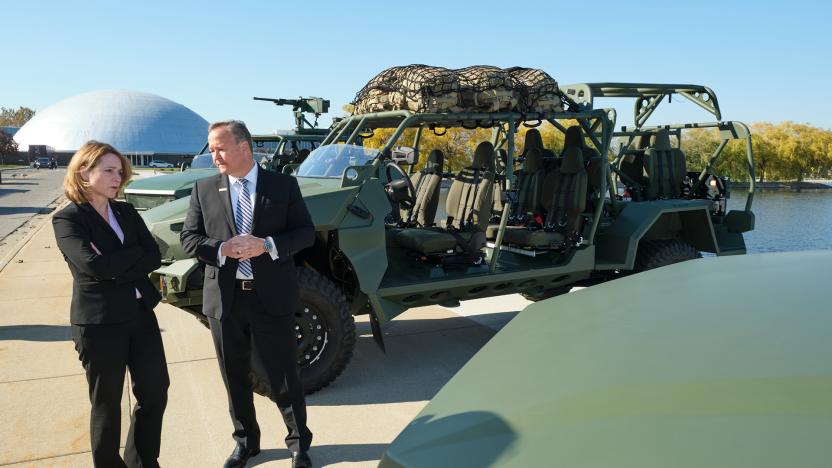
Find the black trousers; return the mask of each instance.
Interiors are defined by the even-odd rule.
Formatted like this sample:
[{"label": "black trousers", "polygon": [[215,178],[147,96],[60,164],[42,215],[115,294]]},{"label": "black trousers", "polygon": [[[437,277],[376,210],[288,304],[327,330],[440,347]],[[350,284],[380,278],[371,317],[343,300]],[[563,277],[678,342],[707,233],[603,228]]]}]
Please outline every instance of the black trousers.
[{"label": "black trousers", "polygon": [[308,451],[312,440],[312,434],[307,425],[306,405],[297,364],[297,344],[294,331],[295,318],[293,313],[283,316],[269,315],[254,291],[244,291],[237,289],[235,293],[230,316],[221,321],[209,317],[209,322],[222,376],[228,393],[229,410],[234,428],[233,437],[238,443],[250,449],[259,448],[261,432],[256,419],[251,381],[249,375],[251,368],[251,347],[253,343],[264,366],[274,394],[278,394],[280,389],[287,390],[285,395],[276,397],[276,401],[288,431],[285,441],[290,451]]},{"label": "black trousers", "polygon": [[[154,312],[141,304],[138,317],[128,322],[113,324],[72,325],[72,337],[87,375],[91,405],[90,432],[93,462],[96,467],[158,467],[163,414],[166,406],[169,377],[159,328]],[[132,391],[136,399],[126,443],[124,461],[120,456],[121,402],[126,368],[130,370]]]}]

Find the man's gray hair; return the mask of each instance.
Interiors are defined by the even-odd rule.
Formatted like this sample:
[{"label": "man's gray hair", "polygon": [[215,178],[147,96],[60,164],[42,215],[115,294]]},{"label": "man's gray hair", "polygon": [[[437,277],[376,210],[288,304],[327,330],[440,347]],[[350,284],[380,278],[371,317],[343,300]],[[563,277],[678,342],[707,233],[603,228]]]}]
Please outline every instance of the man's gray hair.
[{"label": "man's gray hair", "polygon": [[237,120],[227,120],[225,121],[219,121],[211,123],[208,128],[209,133],[216,128],[226,128],[231,132],[234,137],[236,142],[246,141],[253,154],[253,144],[251,135],[244,122]]}]

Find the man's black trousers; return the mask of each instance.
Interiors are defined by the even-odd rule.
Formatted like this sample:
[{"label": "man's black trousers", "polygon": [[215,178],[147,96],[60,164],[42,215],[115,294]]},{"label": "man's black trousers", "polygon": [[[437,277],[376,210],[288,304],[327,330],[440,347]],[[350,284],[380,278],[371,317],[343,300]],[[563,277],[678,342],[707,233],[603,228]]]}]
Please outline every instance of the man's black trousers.
[{"label": "man's black trousers", "polygon": [[238,288],[234,292],[234,298],[230,315],[221,320],[209,318],[209,322],[222,376],[228,393],[229,409],[234,428],[233,437],[240,444],[250,449],[260,449],[260,429],[256,420],[252,386],[249,374],[251,369],[251,351],[253,343],[265,369],[274,395],[288,431],[285,441],[289,450],[295,452],[308,450],[312,439],[312,434],[308,428],[305,400],[297,364],[297,343],[294,330],[295,322],[294,313],[279,316],[267,313],[255,291],[244,291]]}]

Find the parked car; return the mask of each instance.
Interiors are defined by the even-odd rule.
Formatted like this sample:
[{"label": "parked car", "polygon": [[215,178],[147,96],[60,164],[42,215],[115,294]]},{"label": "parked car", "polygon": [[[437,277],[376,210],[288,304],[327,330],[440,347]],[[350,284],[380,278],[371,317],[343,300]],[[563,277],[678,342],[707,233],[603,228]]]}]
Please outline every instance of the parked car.
[{"label": "parked car", "polygon": [[173,164],[165,161],[159,160],[152,160],[148,165],[148,167],[159,168],[173,168],[176,166]]},{"label": "parked car", "polygon": [[49,157],[39,157],[32,163],[32,167],[37,169],[44,168],[51,168],[51,161]]}]

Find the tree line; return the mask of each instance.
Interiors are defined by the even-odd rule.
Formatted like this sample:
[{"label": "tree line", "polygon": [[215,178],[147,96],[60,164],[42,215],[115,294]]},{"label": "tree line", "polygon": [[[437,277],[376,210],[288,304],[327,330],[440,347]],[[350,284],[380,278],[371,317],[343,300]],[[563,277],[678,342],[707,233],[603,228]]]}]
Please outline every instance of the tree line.
[{"label": "tree line", "polygon": [[[760,181],[801,181],[814,178],[825,179],[832,177],[832,130],[787,121],[777,124],[762,122],[751,126],[756,179]],[[415,169],[422,169],[430,150],[440,149],[445,154],[445,172],[455,172],[470,164],[476,146],[483,141],[491,141],[491,129],[481,129],[471,130],[458,128],[423,130],[420,142],[421,158]],[[685,152],[689,171],[698,171],[702,169],[721,141],[717,130],[709,128],[683,130],[681,148]],[[748,175],[744,140],[730,140],[712,170],[737,181],[748,181]],[[563,146],[563,133],[550,124],[545,122],[536,128],[541,134],[545,147],[558,153]],[[376,129],[363,140],[366,146],[380,148],[393,133],[393,129]],[[522,154],[528,127],[521,125],[515,137],[516,154]],[[407,129],[396,144],[413,146],[415,129]],[[617,149],[619,140],[612,145],[613,150]],[[575,122],[561,122],[568,127]]]},{"label": "tree line", "polygon": [[10,108],[0,107],[0,126],[21,127],[35,115],[35,111],[27,107],[22,106],[16,109]]},{"label": "tree line", "polygon": [[[777,124],[763,122],[753,124],[751,128],[756,177],[758,181],[802,181],[806,179],[828,179],[832,170],[832,131],[804,124],[788,121]],[[692,129],[683,134],[681,149],[686,153],[689,166],[700,170],[720,142],[717,132],[706,129]],[[748,180],[744,141],[732,140],[726,147],[716,165],[715,171],[739,181]]]},{"label": "tree line", "polygon": [[[0,107],[0,127],[21,127],[30,119],[34,116],[35,111],[29,108],[20,106],[18,109]],[[15,156],[18,150],[18,146],[13,137],[0,130],[0,164],[5,164],[6,158]]]}]

